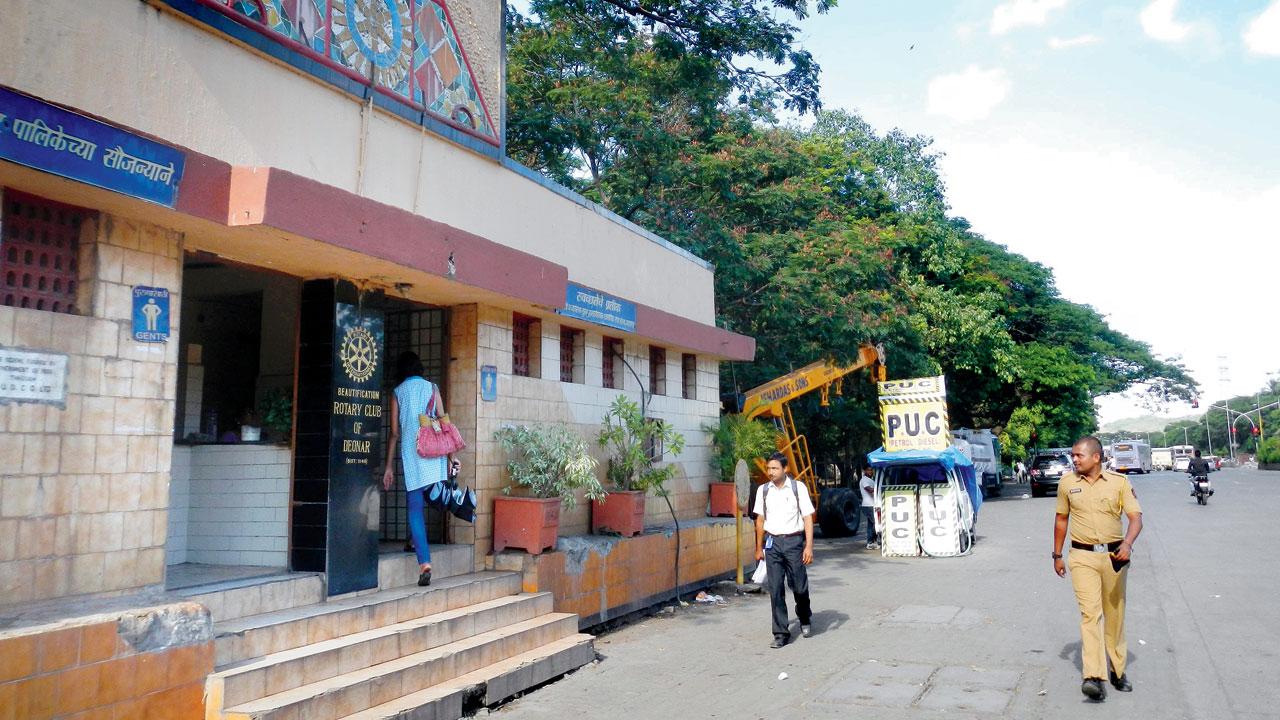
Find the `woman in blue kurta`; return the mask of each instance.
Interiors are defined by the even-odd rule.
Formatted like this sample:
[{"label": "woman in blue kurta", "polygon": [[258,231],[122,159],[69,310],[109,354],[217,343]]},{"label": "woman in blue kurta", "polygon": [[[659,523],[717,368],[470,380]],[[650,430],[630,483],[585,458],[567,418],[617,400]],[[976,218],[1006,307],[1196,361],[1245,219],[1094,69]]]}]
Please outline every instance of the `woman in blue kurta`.
[{"label": "woman in blue kurta", "polygon": [[[384,490],[389,491],[395,482],[394,465],[397,448],[401,460],[408,502],[408,523],[420,570],[419,586],[429,585],[431,577],[430,551],[426,535],[425,512],[425,494],[432,484],[444,481],[447,477],[447,469],[454,457],[424,458],[418,455],[416,446],[419,429],[419,416],[423,414],[438,416],[444,413],[443,399],[437,386],[423,377],[424,371],[421,361],[415,353],[405,352],[400,355],[397,362],[397,377],[399,382],[392,395],[390,407],[391,424],[386,466],[383,479]],[[434,393],[434,408],[431,402]]]}]

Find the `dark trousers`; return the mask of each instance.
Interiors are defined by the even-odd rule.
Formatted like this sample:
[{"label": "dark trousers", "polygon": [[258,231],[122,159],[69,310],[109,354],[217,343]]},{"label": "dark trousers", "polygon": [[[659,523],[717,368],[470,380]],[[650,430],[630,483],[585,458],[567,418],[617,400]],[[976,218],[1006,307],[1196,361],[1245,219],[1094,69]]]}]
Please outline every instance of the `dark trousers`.
[{"label": "dark trousers", "polygon": [[773,635],[777,638],[790,638],[788,610],[785,597],[786,585],[790,585],[793,591],[797,615],[802,625],[810,625],[811,613],[806,566],[801,562],[805,541],[804,534],[792,536],[773,536],[773,546],[765,551],[768,587],[771,599]]},{"label": "dark trousers", "polygon": [[867,543],[879,542],[879,538],[876,532],[875,525],[874,507],[864,506],[862,509],[863,517],[865,524],[865,535]]}]

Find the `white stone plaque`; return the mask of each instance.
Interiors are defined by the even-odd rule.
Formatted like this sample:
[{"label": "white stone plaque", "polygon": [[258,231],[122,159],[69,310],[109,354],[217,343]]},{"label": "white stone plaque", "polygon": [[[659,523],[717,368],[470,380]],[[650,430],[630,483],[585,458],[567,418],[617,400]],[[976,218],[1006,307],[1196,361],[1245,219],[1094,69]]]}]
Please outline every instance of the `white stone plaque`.
[{"label": "white stone plaque", "polygon": [[64,354],[0,347],[0,405],[10,402],[51,404],[65,408],[68,357]]}]

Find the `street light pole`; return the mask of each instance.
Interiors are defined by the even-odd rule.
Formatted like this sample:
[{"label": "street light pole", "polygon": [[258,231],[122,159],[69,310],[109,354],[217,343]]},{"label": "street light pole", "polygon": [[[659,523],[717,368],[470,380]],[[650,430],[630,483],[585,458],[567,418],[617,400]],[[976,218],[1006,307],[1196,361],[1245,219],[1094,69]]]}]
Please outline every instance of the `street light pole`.
[{"label": "street light pole", "polygon": [[1233,426],[1231,422],[1231,410],[1229,406],[1229,399],[1223,401],[1226,410],[1227,432],[1227,438],[1229,446],[1229,456],[1234,464],[1235,459],[1235,446],[1236,444],[1232,432]]}]

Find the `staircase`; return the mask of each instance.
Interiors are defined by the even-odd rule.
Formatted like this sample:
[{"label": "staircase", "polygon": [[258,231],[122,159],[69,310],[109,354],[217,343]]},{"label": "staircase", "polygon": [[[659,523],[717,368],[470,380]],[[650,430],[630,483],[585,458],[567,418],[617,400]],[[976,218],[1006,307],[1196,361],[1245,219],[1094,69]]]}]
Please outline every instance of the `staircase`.
[{"label": "staircase", "polygon": [[[470,562],[453,562],[456,573],[449,577],[448,558],[434,559],[433,570],[447,574],[426,588],[406,585],[353,596],[234,617],[236,602],[227,602],[222,615],[214,613],[216,668],[206,681],[206,720],[297,720],[454,719],[462,717],[465,703],[490,705],[590,662],[595,656],[591,636],[578,633],[577,615],[554,612],[550,593],[522,593],[520,574],[503,572],[470,572]],[[407,573],[398,565],[413,564],[412,556],[384,556],[380,578],[416,578],[416,564]]]}]

